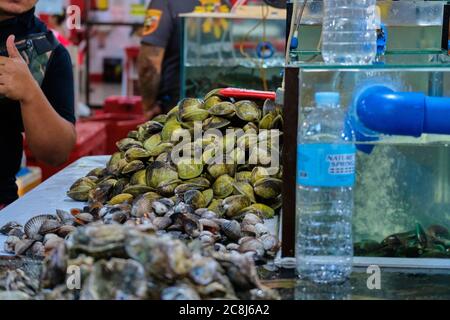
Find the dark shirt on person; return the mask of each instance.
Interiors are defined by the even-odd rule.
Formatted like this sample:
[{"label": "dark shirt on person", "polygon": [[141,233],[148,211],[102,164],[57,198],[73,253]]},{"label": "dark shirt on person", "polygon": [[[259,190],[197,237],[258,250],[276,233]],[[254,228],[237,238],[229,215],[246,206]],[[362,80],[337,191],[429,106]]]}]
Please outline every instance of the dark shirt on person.
[{"label": "dark shirt on person", "polygon": [[[15,176],[19,172],[23,151],[23,138],[22,134],[24,130],[20,106],[18,102],[2,98],[0,104],[0,206],[9,204],[17,199],[17,189]],[[60,116],[72,123],[75,123],[74,106],[74,88],[72,64],[70,56],[68,52],[62,45],[58,45],[52,54],[48,63],[46,73],[43,81],[41,87],[45,95],[53,107]],[[25,13],[16,17],[0,22],[0,47],[5,46],[8,36],[15,35],[17,41],[33,34],[48,32],[47,27],[35,15],[35,10],[33,9]]]},{"label": "dark shirt on person", "polygon": [[162,105],[165,111],[176,105],[180,97],[180,87],[181,29],[181,23],[180,14],[192,12],[201,3],[197,0],[152,0],[148,8],[144,31],[144,35],[142,39],[142,44],[145,44],[165,48],[165,54],[163,62],[160,88],[157,98],[158,102]]}]

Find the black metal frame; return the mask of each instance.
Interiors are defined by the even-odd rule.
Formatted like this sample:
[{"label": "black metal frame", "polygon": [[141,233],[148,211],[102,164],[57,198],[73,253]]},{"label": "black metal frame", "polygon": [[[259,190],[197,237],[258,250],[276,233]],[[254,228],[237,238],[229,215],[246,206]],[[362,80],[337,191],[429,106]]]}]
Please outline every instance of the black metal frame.
[{"label": "black metal frame", "polygon": [[[297,163],[297,133],[299,114],[298,105],[299,107],[299,68],[286,66],[285,71],[285,98],[283,111],[284,123],[284,140],[290,142],[284,144],[282,157],[283,169],[283,191],[282,195],[283,201],[281,239],[282,237],[282,257],[295,257],[295,240],[296,218],[296,185]],[[286,36],[289,37],[289,32],[293,15],[293,3],[287,3]],[[286,40],[286,50],[289,50],[289,44]]]},{"label": "black metal frame", "polygon": [[283,191],[282,195],[283,199],[282,222],[282,257],[295,257],[295,240],[296,218],[296,187],[297,165],[297,133],[299,114],[299,68],[293,67],[286,67],[285,72],[285,98],[283,111],[284,123],[283,130],[284,140],[290,142],[284,144],[282,157],[283,169]]},{"label": "black metal frame", "polygon": [[444,7],[443,27],[442,36],[442,49],[448,52],[450,49],[449,43],[450,41],[450,4],[446,4]]}]

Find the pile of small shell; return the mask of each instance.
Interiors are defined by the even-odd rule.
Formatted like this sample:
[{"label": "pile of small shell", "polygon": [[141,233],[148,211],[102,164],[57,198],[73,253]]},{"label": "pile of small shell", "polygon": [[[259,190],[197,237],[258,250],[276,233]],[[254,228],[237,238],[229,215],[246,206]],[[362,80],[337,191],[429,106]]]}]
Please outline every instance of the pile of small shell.
[{"label": "pile of small shell", "polygon": [[[229,251],[252,252],[257,259],[274,255],[279,247],[278,239],[271,235],[264,224],[264,220],[273,218],[281,208],[282,168],[269,168],[270,162],[260,159],[271,155],[260,150],[261,141],[270,146],[274,135],[281,137],[282,120],[281,111],[268,101],[262,110],[254,101],[234,101],[220,96],[215,89],[203,99],[185,99],[166,115],[162,115],[140,126],[117,144],[119,151],[112,156],[106,168],[98,168],[74,183],[68,192],[68,196],[77,201],[88,202],[88,206],[74,215],[78,223],[85,224],[100,220],[107,224],[112,223],[139,225],[164,233],[169,233],[180,239],[199,239],[206,245],[214,246],[217,251]],[[182,136],[183,129],[191,134],[196,121],[202,121],[202,130],[217,129],[225,134],[202,136],[201,140],[203,164],[188,161],[174,162],[171,153],[178,145],[171,140],[175,132]],[[210,163],[218,144],[226,150],[233,150],[225,156],[233,161],[222,164]],[[258,154],[257,164],[238,164],[241,155]],[[241,128],[244,134],[241,138],[224,133],[230,128]],[[196,149],[197,141],[192,141],[192,149]]]},{"label": "pile of small shell", "polygon": [[[206,246],[213,246],[218,252],[235,251],[252,253],[257,260],[275,255],[281,245],[264,224],[264,220],[273,218],[281,206],[281,168],[270,168],[260,165],[240,165],[236,163],[216,164],[205,161],[217,145],[222,144],[226,150],[233,150],[230,146],[244,146],[245,153],[252,153],[253,148],[259,149],[257,142],[268,140],[273,134],[265,130],[282,128],[282,114],[270,102],[266,102],[262,111],[254,102],[248,101],[233,102],[217,95],[217,91],[213,91],[203,100],[185,99],[167,115],[162,115],[130,132],[128,137],[117,143],[119,151],[112,156],[106,168],[95,169],[72,185],[67,195],[75,200],[89,203],[86,208],[70,212],[58,211],[56,215],[44,215],[33,218],[23,227],[13,222],[3,227],[0,233],[9,236],[5,244],[5,251],[18,255],[42,257],[53,249],[64,238],[78,227],[99,221],[109,224],[114,223],[132,225],[137,225],[186,240],[198,239]],[[170,142],[171,135],[178,130],[191,130],[195,121],[203,121],[203,130],[212,128],[224,131],[229,128],[241,127],[245,133],[241,138],[227,136],[202,138],[204,164],[196,165],[182,162],[175,165],[172,160],[170,151],[177,146]],[[227,157],[237,156],[237,151]]]},{"label": "pile of small shell", "polygon": [[35,258],[43,258],[56,247],[71,233],[76,230],[76,227],[81,225],[72,214],[57,209],[56,215],[41,215],[32,218],[23,226],[14,221],[7,224],[0,229],[0,234],[8,236],[3,248],[5,252],[19,256],[25,256]]},{"label": "pile of small shell", "polygon": [[[262,285],[256,272],[256,268],[252,259],[243,254],[218,252],[202,248],[194,243],[188,246],[184,241],[176,240],[169,236],[157,236],[151,231],[139,231],[137,227],[133,227],[116,224],[107,225],[100,223],[95,223],[79,229],[68,237],[67,241],[55,249],[44,263],[42,284],[45,290],[45,299],[88,300],[110,300],[114,299],[131,300],[139,299],[186,300],[213,299],[279,299],[278,294]],[[81,290],[69,290],[67,286],[67,270],[69,266],[78,267],[81,272]]]},{"label": "pile of small shell", "polygon": [[[277,238],[273,236],[257,213],[246,213],[238,219],[232,220],[220,218],[218,214],[207,209],[200,209],[194,210],[193,207],[181,201],[176,203],[167,198],[162,198],[154,194],[146,194],[141,196],[135,204],[108,205],[95,209],[88,207],[83,210],[73,209],[70,213],[58,209],[56,215],[43,215],[34,217],[27,222],[24,227],[15,222],[11,222],[0,229],[0,233],[8,236],[4,249],[7,253],[35,258],[43,258],[62,242],[69,235],[75,231],[78,227],[101,222],[105,224],[124,224],[128,226],[136,226],[140,230],[154,231],[159,235],[169,234],[174,238],[189,241],[198,239],[204,248],[210,247],[219,252],[226,252],[235,251],[253,256],[255,260],[262,260],[267,257],[273,257],[278,251],[280,244]],[[185,195],[189,195],[188,191]]]}]

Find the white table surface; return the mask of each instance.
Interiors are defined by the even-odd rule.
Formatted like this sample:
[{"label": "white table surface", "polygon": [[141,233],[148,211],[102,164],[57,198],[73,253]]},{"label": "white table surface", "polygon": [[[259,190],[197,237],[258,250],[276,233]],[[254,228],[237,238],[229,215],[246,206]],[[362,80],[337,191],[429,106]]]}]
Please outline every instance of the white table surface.
[{"label": "white table surface", "polygon": [[[57,209],[68,210],[75,208],[80,208],[85,205],[80,202],[76,202],[67,197],[66,193],[74,182],[87,174],[92,170],[96,168],[105,166],[110,156],[96,156],[83,158],[77,161],[65,169],[55,175],[21,198],[0,212],[0,227],[11,221],[15,221],[23,225],[31,218],[37,215],[44,214],[55,214]],[[5,241],[7,237],[0,235],[0,255],[7,255],[3,249]]]}]

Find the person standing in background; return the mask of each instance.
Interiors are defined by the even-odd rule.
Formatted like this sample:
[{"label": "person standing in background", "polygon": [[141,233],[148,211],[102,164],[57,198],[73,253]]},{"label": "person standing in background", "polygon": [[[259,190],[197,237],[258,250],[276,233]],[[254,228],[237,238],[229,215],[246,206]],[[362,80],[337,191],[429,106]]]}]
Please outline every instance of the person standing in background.
[{"label": "person standing in background", "polygon": [[149,5],[144,25],[143,36],[141,43],[141,49],[138,61],[138,66],[141,91],[143,99],[144,110],[149,118],[153,117],[161,112],[167,112],[178,103],[180,88],[180,58],[181,21],[179,17],[180,14],[192,12],[201,3],[197,0],[152,0]]}]

